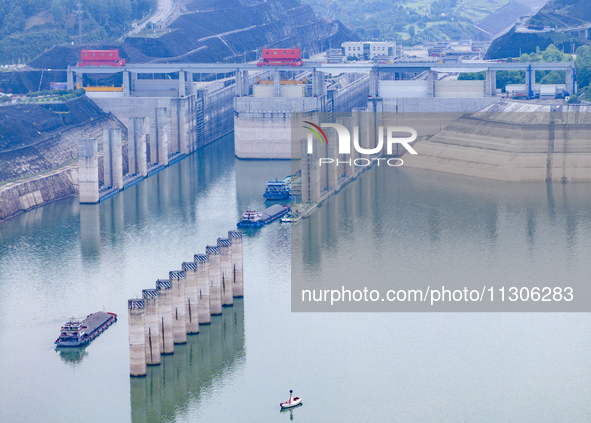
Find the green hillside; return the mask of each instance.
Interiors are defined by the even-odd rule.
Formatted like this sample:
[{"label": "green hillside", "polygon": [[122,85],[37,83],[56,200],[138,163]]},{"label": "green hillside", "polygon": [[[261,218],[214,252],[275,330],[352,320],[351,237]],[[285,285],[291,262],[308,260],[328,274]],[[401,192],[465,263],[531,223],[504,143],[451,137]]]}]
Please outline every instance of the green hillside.
[{"label": "green hillside", "polygon": [[133,21],[140,19],[156,7],[157,0],[0,0],[0,64],[24,63],[30,60],[57,44],[77,42],[79,30],[78,25],[77,5],[80,3],[82,7],[82,42],[98,41],[122,35]]},{"label": "green hillside", "polygon": [[361,39],[391,39],[408,45],[430,40],[446,40],[472,37],[473,25],[506,4],[509,0],[393,0],[309,0],[310,4],[318,14],[340,20]]}]

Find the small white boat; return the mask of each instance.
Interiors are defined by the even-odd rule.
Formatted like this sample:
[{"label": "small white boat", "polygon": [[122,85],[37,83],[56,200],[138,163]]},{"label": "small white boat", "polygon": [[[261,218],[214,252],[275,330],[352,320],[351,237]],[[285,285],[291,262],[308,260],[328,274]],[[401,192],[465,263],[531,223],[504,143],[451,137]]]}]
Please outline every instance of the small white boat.
[{"label": "small white boat", "polygon": [[301,404],[302,402],[302,398],[296,397],[292,397],[294,391],[290,390],[290,397],[288,401],[279,404],[282,409],[292,408],[297,406]]},{"label": "small white boat", "polygon": [[280,219],[281,222],[286,223],[290,223],[295,221],[291,214],[289,213],[288,213]]}]

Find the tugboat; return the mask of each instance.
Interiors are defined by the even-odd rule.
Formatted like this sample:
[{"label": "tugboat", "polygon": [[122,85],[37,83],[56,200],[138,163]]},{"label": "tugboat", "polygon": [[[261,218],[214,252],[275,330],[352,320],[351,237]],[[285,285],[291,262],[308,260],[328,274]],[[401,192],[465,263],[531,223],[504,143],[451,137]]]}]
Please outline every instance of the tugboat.
[{"label": "tugboat", "polygon": [[82,322],[72,319],[61,327],[60,334],[55,343],[56,347],[78,347],[87,345],[111,325],[117,321],[117,314],[100,311],[89,315]]},{"label": "tugboat", "polygon": [[290,390],[290,396],[288,401],[281,403],[280,404],[281,409],[292,408],[297,406],[301,404],[302,402],[302,398],[296,397],[292,398],[293,392],[293,390]]},{"label": "tugboat", "polygon": [[290,207],[276,204],[261,212],[253,210],[247,210],[242,216],[240,221],[237,225],[238,228],[259,228],[285,215],[290,211]]},{"label": "tugboat", "polygon": [[267,182],[266,186],[266,190],[263,196],[267,200],[275,201],[288,200],[290,199],[291,183],[291,175],[282,181],[275,180]]}]

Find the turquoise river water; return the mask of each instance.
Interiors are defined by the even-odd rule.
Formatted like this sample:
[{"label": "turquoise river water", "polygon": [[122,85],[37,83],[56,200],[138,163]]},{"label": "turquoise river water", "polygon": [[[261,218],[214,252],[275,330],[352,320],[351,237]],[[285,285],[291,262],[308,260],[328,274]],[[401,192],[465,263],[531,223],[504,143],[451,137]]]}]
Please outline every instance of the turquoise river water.
[{"label": "turquoise river water", "polygon": [[[591,318],[587,313],[291,313],[291,229],[306,241],[301,256],[311,275],[362,265],[363,249],[353,255],[347,245],[367,246],[367,250],[395,238],[417,266],[395,257],[390,266],[402,277],[474,277],[495,272],[501,278],[536,278],[548,282],[561,277],[591,280],[591,185],[583,184],[547,187],[543,184],[507,184],[467,179],[401,168],[385,176],[384,170],[371,169],[294,227],[277,222],[244,236],[245,297],[181,346],[158,367],[149,368],[146,378],[129,378],[127,301],[153,285],[232,229],[245,208],[262,208],[265,181],[290,174],[289,162],[235,160],[233,140],[229,136],[101,204],[80,206],[76,198],[55,202],[0,224],[0,421],[5,422],[281,422],[522,422],[591,422]],[[103,309],[119,314],[118,322],[82,351],[56,352],[52,343],[66,320]],[[304,399],[304,405],[290,412],[279,412],[279,403],[287,399],[290,388]],[[393,203],[383,208],[385,197]]]}]

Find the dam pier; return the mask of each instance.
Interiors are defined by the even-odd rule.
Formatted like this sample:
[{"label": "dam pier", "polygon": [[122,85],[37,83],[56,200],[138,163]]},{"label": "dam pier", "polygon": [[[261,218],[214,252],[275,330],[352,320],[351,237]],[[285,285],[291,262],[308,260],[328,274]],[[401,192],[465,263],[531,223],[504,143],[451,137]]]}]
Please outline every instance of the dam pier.
[{"label": "dam pier", "polygon": [[[243,298],[243,272],[242,233],[238,231],[228,231],[228,238],[218,238],[218,246],[208,246],[206,255],[196,254],[194,262],[183,262],[181,271],[170,271],[168,279],[160,279],[156,281],[156,289],[143,289],[142,298],[128,299],[130,376],[146,376],[146,366],[159,365],[161,361],[160,355],[174,354],[175,345],[186,344],[189,336],[200,334],[199,325],[211,324],[211,315],[223,314],[222,306],[227,307],[233,306],[234,298]],[[208,294],[213,291],[213,295]]]}]

